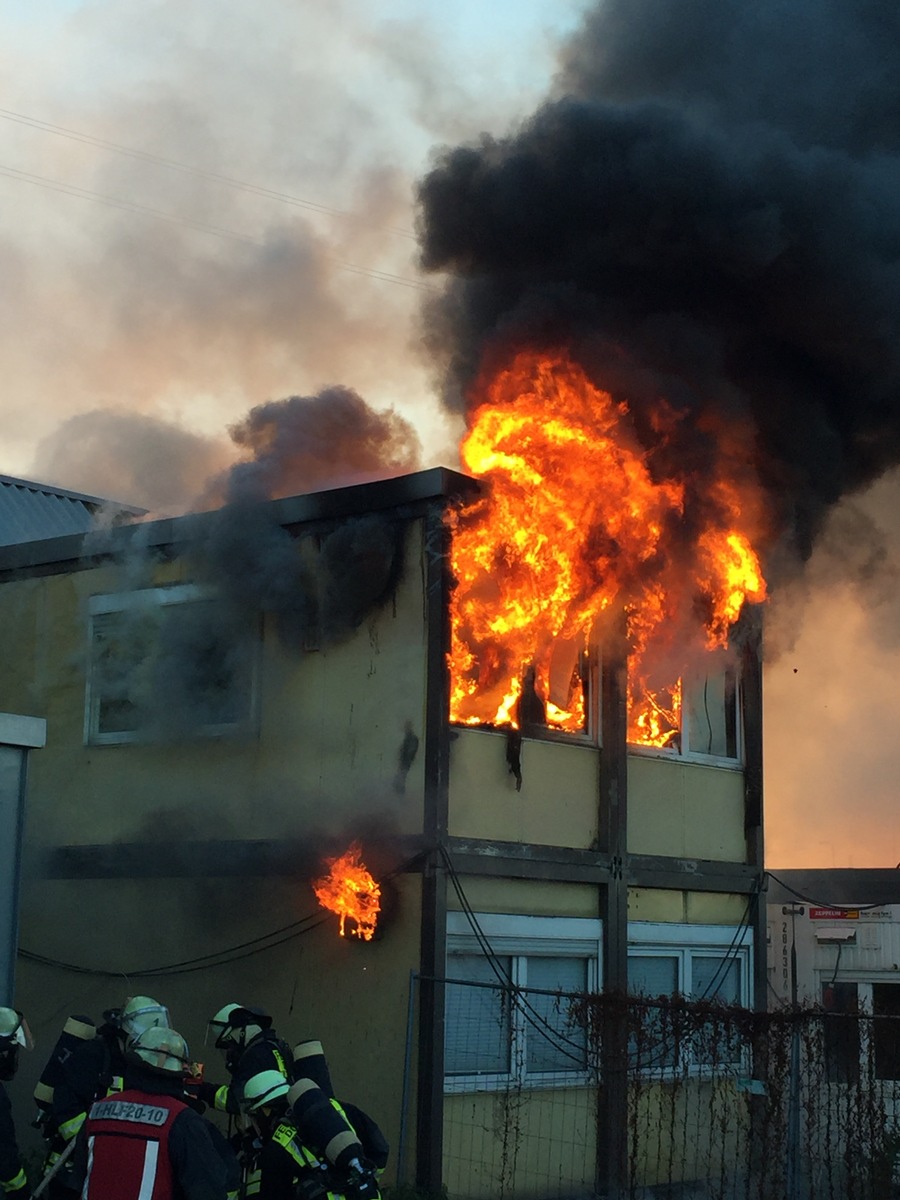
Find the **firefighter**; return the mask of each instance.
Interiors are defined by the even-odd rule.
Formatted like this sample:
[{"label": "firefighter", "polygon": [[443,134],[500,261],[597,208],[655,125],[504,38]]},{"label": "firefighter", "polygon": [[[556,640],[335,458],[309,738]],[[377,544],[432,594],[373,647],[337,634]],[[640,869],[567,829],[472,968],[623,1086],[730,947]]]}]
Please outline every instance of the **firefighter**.
[{"label": "firefighter", "polygon": [[[31,1191],[22,1164],[18,1149],[10,1102],[2,1082],[0,1082],[0,1193],[15,1200],[29,1200]],[[10,1081],[16,1073],[20,1048],[31,1048],[31,1038],[22,1014],[16,1010],[6,1007],[0,1007],[0,1081]]]},{"label": "firefighter", "polygon": [[226,1068],[230,1076],[230,1084],[219,1085],[203,1082],[197,1090],[200,1098],[215,1109],[236,1116],[242,1112],[240,1098],[242,1089],[247,1080],[265,1070],[277,1070],[285,1080],[290,1081],[293,1067],[291,1050],[272,1027],[272,1018],[260,1007],[229,1004],[218,1011],[208,1024],[207,1039],[224,1052]]},{"label": "firefighter", "polygon": [[188,1046],[181,1035],[167,1027],[153,1026],[142,1031],[128,1046],[123,1090],[93,1102],[84,1129],[89,1155],[82,1200],[144,1200],[227,1200],[226,1165],[212,1140],[207,1122],[188,1103],[184,1094],[185,1073],[190,1069]]},{"label": "firefighter", "polygon": [[305,1146],[312,1149],[345,1184],[341,1190],[362,1200],[378,1196],[377,1177],[386,1165],[389,1148],[384,1136],[373,1119],[356,1106],[336,1099],[322,1045],[318,1040],[307,1040],[294,1047],[294,1081],[287,1095],[292,1122]]},{"label": "firefighter", "polygon": [[[50,1144],[44,1173],[54,1172],[46,1191],[51,1200],[69,1200],[80,1194],[86,1165],[83,1145],[74,1144],[91,1104],[98,1098],[121,1090],[125,1061],[125,1048],[128,1041],[148,1028],[168,1028],[169,1016],[167,1008],[150,996],[128,997],[122,1007],[105,1011],[95,1037],[80,1044],[62,1066],[54,1089],[50,1116],[44,1127]],[[57,1166],[58,1160],[65,1155],[63,1166]]]},{"label": "firefighter", "polygon": [[[257,1153],[245,1177],[245,1195],[260,1200],[293,1200],[296,1196],[308,1200],[380,1200],[374,1166],[365,1159],[361,1143],[355,1143],[356,1153],[347,1158],[342,1169],[331,1164],[301,1138],[289,1106],[289,1085],[278,1071],[265,1070],[247,1080],[242,1091],[242,1108],[258,1130]],[[342,1112],[338,1101],[331,1101],[336,1110]]]}]

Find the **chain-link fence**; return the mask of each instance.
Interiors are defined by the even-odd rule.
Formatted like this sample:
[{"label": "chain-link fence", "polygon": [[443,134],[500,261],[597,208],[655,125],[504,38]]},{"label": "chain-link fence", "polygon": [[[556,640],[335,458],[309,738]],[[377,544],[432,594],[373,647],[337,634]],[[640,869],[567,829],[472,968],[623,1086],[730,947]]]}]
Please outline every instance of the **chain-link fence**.
[{"label": "chain-link fence", "polygon": [[[558,992],[455,979],[446,981],[446,1011],[443,1175],[450,1200],[571,1200],[612,1194],[631,1200],[889,1200],[900,1193],[900,1017],[809,1008],[755,1014],[739,1007],[673,997],[654,999]],[[610,1154],[618,1157],[619,1180],[613,1194],[608,1187]]]}]

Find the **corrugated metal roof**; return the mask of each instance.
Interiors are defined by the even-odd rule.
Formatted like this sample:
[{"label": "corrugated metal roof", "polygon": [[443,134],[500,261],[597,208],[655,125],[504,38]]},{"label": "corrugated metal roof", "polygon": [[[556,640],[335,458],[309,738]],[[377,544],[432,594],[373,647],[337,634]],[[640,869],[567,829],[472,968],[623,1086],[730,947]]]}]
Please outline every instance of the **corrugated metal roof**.
[{"label": "corrugated metal roof", "polygon": [[106,520],[111,513],[120,520],[124,517],[140,514],[143,510],[36,482],[0,475],[0,545],[13,545],[55,537],[88,532],[96,527],[101,512]]}]

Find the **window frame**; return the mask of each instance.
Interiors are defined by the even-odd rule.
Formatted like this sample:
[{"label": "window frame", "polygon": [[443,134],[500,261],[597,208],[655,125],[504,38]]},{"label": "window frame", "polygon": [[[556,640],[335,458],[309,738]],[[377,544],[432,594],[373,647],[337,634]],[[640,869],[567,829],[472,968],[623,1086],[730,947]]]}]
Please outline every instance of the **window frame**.
[{"label": "window frame", "polygon": [[[95,632],[95,618],[111,614],[194,603],[217,599],[215,589],[196,584],[173,584],[118,593],[98,593],[88,597],[87,616],[87,656],[85,688],[83,741],[85,746],[126,745],[146,741],[139,729],[102,732],[98,728],[102,695],[96,678],[97,664]],[[191,731],[194,736],[205,738],[228,737],[256,731],[258,726],[258,703],[261,638],[257,636],[249,661],[247,717],[238,721],[201,725]]]},{"label": "window frame", "polygon": [[[692,763],[737,771],[743,770],[745,753],[743,689],[742,672],[737,664],[734,669],[735,737],[735,757],[711,754],[689,749],[651,746],[627,741],[627,752],[641,757],[660,758],[665,760]],[[684,683],[681,713],[681,747],[690,743],[690,724],[688,707],[684,700]]]},{"label": "window frame", "polygon": [[[498,956],[512,958],[513,984],[519,984],[521,962],[530,958],[548,957],[587,959],[587,992],[601,991],[602,982],[602,920],[591,918],[536,916],[496,913],[475,913],[474,918],[492,952]],[[443,1090],[446,1095],[499,1091],[515,1088],[534,1090],[587,1086],[590,1081],[590,1068],[528,1073],[526,1064],[527,1020],[521,1012],[514,1012],[510,1032],[510,1071],[447,1076],[445,1067]],[[447,914],[446,960],[455,954],[483,955],[484,951],[466,913],[453,910]],[[448,960],[445,969],[447,984],[451,984]],[[521,986],[527,990],[527,980]]]},{"label": "window frame", "polygon": [[[602,682],[604,667],[603,644],[592,642],[585,648],[587,688],[587,728],[582,732],[571,732],[549,727],[531,726],[521,731],[522,740],[547,741],[603,748]],[[743,684],[740,665],[733,666],[734,684],[735,758],[688,749],[650,746],[627,741],[627,753],[639,756],[715,767],[735,771],[743,771],[745,754]],[[503,732],[508,726],[477,722],[453,721],[452,728],[490,732]],[[681,711],[682,731],[680,746],[690,742],[690,724],[687,704],[683,703]]]},{"label": "window frame", "polygon": [[[646,957],[674,957],[677,962],[677,993],[689,1001],[703,998],[692,995],[694,959],[733,957],[740,964],[739,1005],[748,1010],[752,1009],[753,929],[751,925],[726,926],[720,925],[694,925],[686,923],[628,922],[628,959]],[[721,1064],[712,1069],[709,1063],[696,1062],[688,1045],[684,1043],[680,1059],[670,1066],[636,1068],[643,1077],[665,1080],[676,1075],[701,1076],[713,1070],[721,1071]],[[748,1067],[746,1050],[734,1064],[736,1070]],[[633,995],[629,981],[629,996]]]}]

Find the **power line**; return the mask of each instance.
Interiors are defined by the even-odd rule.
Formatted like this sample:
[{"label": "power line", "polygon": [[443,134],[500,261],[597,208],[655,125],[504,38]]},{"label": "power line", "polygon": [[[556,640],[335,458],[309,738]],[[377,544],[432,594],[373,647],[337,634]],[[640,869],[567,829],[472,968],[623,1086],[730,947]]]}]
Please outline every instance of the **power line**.
[{"label": "power line", "polygon": [[44,188],[80,198],[89,199],[113,207],[185,226],[251,244],[260,244],[258,240],[226,228],[188,219],[127,200],[112,197],[60,181],[23,171],[0,164],[0,174],[34,184]]},{"label": "power line", "polygon": [[[322,909],[287,925],[260,935],[245,942],[200,956],[163,965],[129,971],[85,967],[21,948],[16,951],[22,959],[73,973],[105,978],[142,978],[182,974],[226,965],[274,948],[309,932],[332,919],[333,914]],[[422,856],[418,853],[384,874],[378,882],[383,884],[410,869]]]},{"label": "power line", "polygon": [[208,170],[149,152],[130,147],[80,131],[74,130],[9,110],[0,109],[0,117],[45,132],[104,149],[143,161],[214,181],[236,189],[322,214],[356,222],[410,239],[415,241],[415,235],[408,230],[390,226],[374,226],[352,213],[298,197],[294,195]]},{"label": "power line", "polygon": [[[239,241],[251,245],[266,246],[264,241],[227,228],[169,213],[132,201],[110,196],[77,186],[0,164],[0,175],[26,182],[53,191],[79,198],[86,199],[112,207],[191,228],[220,237]],[[327,258],[343,270],[422,291],[435,291],[432,284],[378,269],[350,263],[328,254]]]}]

